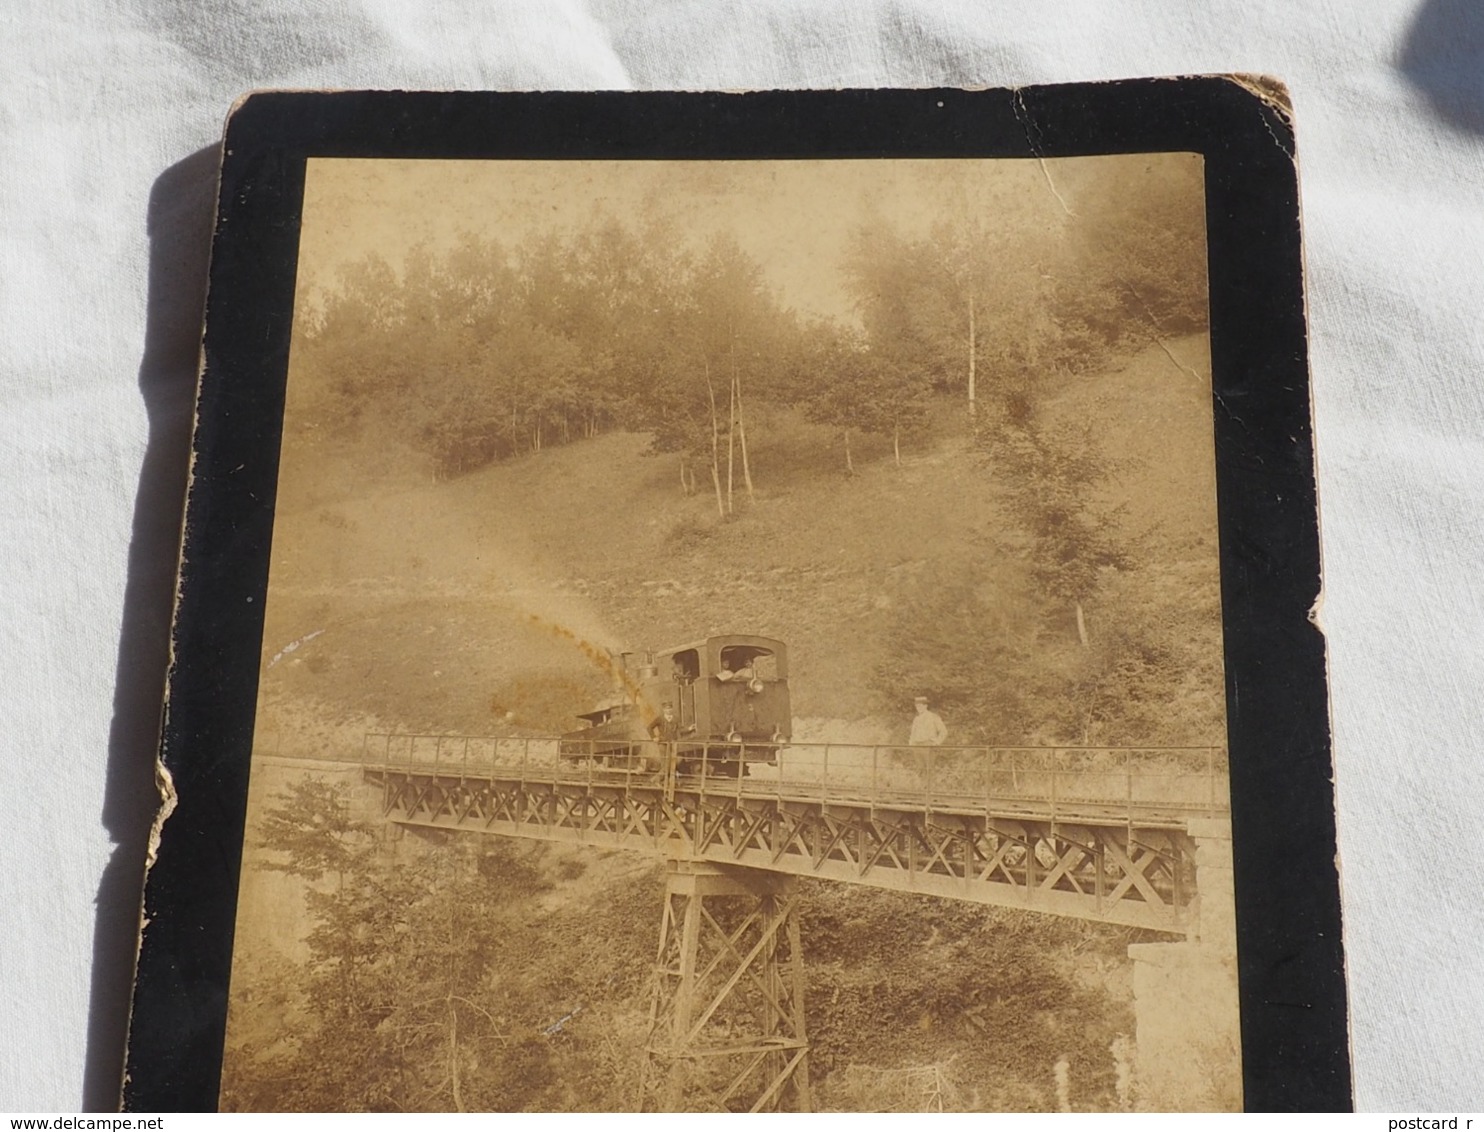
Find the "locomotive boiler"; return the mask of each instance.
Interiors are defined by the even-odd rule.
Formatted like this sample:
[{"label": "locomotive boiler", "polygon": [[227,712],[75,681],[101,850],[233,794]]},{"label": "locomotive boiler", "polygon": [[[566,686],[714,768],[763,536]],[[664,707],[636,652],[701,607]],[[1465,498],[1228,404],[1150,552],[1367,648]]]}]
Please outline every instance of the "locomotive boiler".
[{"label": "locomotive boiler", "polygon": [[788,741],[792,724],[788,685],[787,649],[783,641],[755,635],[727,634],[655,652],[621,654],[615,661],[615,692],[580,717],[586,725],[561,736],[560,753],[569,760],[593,760],[602,767],[658,767],[669,757],[686,770],[705,765],[738,774],[746,762],[775,761],[778,747]]}]

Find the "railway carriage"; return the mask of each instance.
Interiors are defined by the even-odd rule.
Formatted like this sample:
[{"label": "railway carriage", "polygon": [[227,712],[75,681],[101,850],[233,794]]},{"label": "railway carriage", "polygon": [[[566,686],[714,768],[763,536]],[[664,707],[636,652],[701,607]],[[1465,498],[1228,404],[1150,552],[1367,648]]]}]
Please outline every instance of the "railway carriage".
[{"label": "railway carriage", "polygon": [[792,724],[788,685],[787,647],[780,640],[756,635],[726,634],[654,652],[621,654],[616,663],[614,694],[580,716],[587,725],[561,736],[562,755],[572,761],[595,760],[600,766],[625,767],[656,764],[671,748],[682,768],[705,764],[737,774],[746,762],[775,761],[778,747],[788,741]]}]

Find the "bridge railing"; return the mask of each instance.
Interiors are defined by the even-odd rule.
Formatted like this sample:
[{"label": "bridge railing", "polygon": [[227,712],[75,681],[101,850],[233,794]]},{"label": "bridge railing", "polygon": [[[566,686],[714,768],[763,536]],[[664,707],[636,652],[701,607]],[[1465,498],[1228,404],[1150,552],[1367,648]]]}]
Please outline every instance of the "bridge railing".
[{"label": "bridge railing", "polygon": [[781,749],[776,767],[752,767],[750,779],[774,779],[777,791],[787,794],[804,792],[821,800],[856,800],[884,804],[896,800],[939,810],[978,809],[987,801],[999,804],[1021,802],[1039,811],[1096,808],[1209,812],[1228,808],[1228,774],[1225,750],[1217,747],[1150,748],[1074,747],[927,747],[810,744]]},{"label": "bridge railing", "polygon": [[367,734],[362,758],[367,766],[433,775],[630,789],[639,788],[725,796],[967,812],[1033,813],[1067,816],[1216,813],[1229,809],[1227,755],[1222,747],[946,747],[810,743],[768,748],[732,743],[586,741],[551,737],[501,737],[397,733]]}]

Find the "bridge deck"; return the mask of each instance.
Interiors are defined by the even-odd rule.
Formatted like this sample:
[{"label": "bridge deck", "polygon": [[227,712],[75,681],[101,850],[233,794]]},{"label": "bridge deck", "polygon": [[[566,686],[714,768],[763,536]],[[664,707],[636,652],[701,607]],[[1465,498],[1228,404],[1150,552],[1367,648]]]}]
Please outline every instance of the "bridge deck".
[{"label": "bridge deck", "polygon": [[441,736],[368,736],[364,775],[382,786],[384,813],[401,824],[640,850],[675,859],[707,860],[1172,931],[1188,931],[1195,888],[1192,821],[1227,818],[1226,759],[1220,748],[1148,749],[910,748],[799,744],[779,750],[774,763],[753,763],[738,775],[734,746],[701,750],[677,771],[664,744],[641,745],[624,767],[603,767],[596,758],[567,759],[555,739],[483,739]]}]

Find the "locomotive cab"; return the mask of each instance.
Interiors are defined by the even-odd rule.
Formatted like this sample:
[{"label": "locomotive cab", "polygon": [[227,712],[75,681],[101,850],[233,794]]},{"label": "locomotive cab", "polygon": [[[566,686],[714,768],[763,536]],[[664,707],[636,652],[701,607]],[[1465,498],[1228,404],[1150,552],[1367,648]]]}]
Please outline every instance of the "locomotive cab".
[{"label": "locomotive cab", "polygon": [[674,704],[681,735],[712,743],[778,744],[786,741],[791,730],[791,713],[787,683],[787,650],[782,641],[757,636],[730,635],[714,637],[657,654],[659,673],[669,673],[670,688],[659,691],[661,701]]},{"label": "locomotive cab", "polygon": [[579,716],[589,726],[563,735],[562,752],[570,757],[620,754],[620,742],[628,740],[635,755],[657,737],[656,729],[667,705],[673,710],[673,723],[667,729],[676,744],[677,757],[691,765],[703,761],[736,767],[746,761],[775,760],[777,747],[788,741],[792,725],[788,685],[787,647],[779,640],[753,635],[727,634],[645,655],[643,663],[631,664],[631,654],[624,654],[617,675],[621,687],[614,698]]}]

